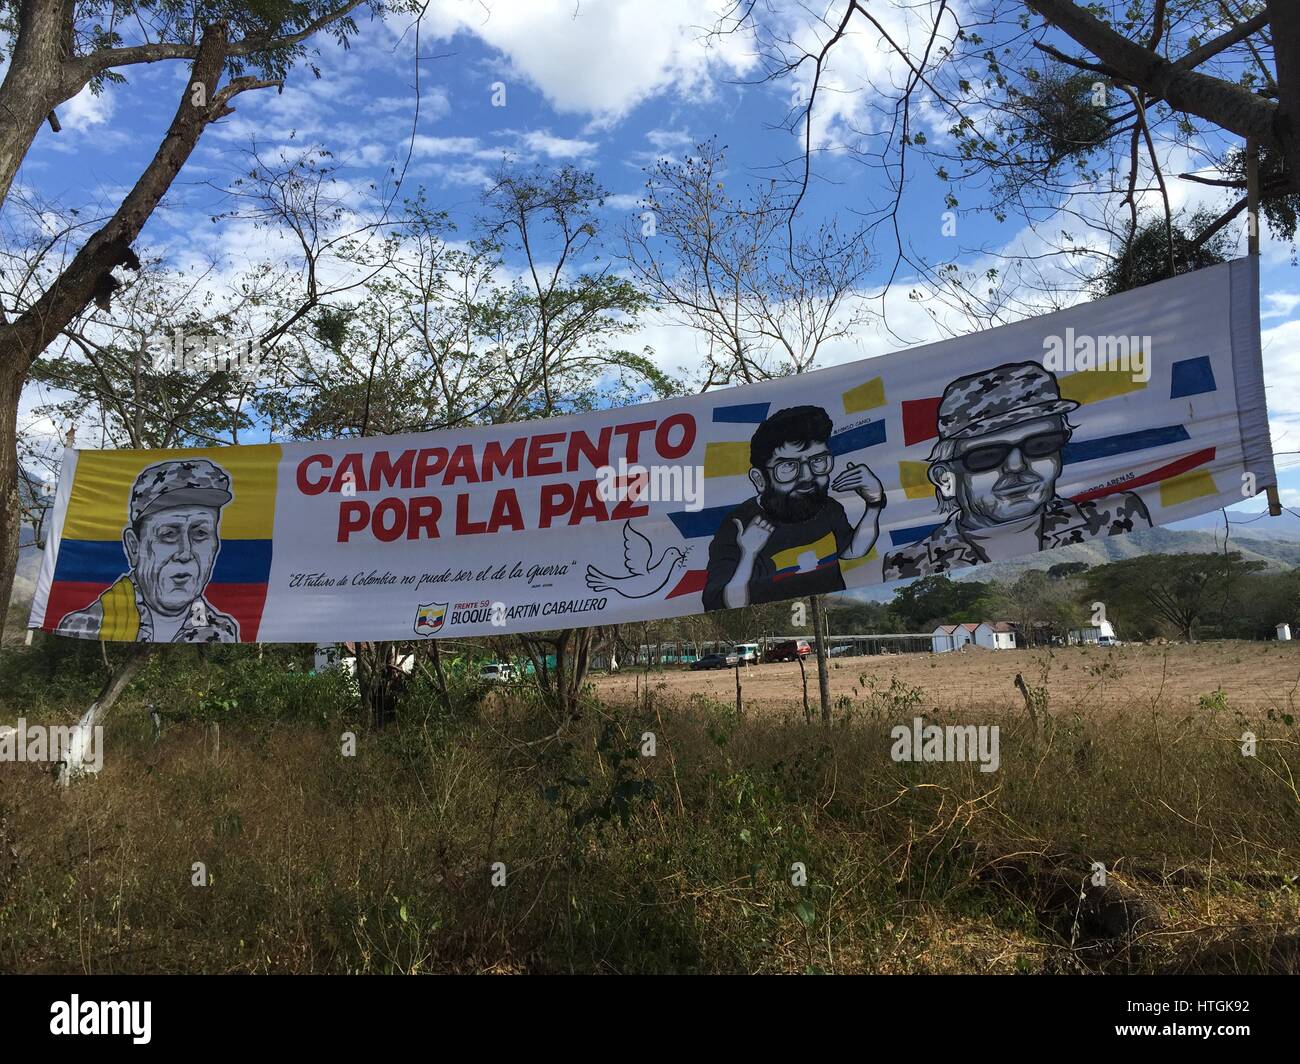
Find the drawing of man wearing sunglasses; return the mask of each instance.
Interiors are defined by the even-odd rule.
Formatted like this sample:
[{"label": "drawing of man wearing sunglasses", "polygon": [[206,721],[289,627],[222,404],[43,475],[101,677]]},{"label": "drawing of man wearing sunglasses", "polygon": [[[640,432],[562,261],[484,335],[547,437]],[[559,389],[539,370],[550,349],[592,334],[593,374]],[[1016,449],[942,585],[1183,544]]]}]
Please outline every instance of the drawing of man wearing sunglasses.
[{"label": "drawing of man wearing sunglasses", "polygon": [[[831,481],[835,458],[828,446],[834,425],[826,411],[813,405],[780,410],[761,423],[751,437],[749,480],[758,494],[728,512],[711,540],[703,604],[706,611],[777,601],[845,589],[840,562],[867,557],[875,542],[885,497],[880,481],[866,465],[851,462]],[[851,524],[842,504],[829,494],[856,492],[865,508],[856,525]]]},{"label": "drawing of man wearing sunglasses", "polygon": [[945,390],[938,409],[938,439],[929,458],[928,478],[935,485],[940,511],[949,518],[921,541],[885,555],[883,580],[928,575],[1131,531],[1152,524],[1147,508],[1134,492],[1122,492],[1080,504],[1056,495],[1056,483],[1062,468],[1061,451],[1073,432],[1066,416],[1080,405],[1076,401],[1062,399],[1055,376],[1035,362],[1010,363],[952,381]]}]

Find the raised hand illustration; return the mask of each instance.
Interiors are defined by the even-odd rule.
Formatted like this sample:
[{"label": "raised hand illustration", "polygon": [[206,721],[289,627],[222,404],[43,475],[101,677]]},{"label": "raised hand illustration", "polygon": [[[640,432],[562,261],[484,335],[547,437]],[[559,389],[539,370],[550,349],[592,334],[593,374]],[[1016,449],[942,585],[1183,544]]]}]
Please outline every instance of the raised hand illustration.
[{"label": "raised hand illustration", "polygon": [[586,584],[592,591],[600,593],[612,591],[625,598],[644,598],[656,594],[666,586],[674,571],[685,563],[685,553],[677,547],[669,547],[655,560],[653,545],[647,537],[631,527],[630,522],[625,522],[623,529],[625,575],[609,575],[589,565],[586,570]]}]

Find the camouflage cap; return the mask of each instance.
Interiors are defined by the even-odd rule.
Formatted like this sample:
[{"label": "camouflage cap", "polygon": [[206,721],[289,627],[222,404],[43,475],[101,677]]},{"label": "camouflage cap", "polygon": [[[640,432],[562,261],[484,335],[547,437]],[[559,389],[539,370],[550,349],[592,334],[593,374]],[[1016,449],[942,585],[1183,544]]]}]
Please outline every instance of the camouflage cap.
[{"label": "camouflage cap", "polygon": [[951,382],[944,391],[938,410],[939,440],[958,440],[993,432],[1036,418],[1069,413],[1079,406],[1078,402],[1061,398],[1056,378],[1039,364],[1031,362],[1005,364],[989,370],[959,378]]},{"label": "camouflage cap", "polygon": [[220,508],[232,500],[229,475],[219,466],[207,459],[166,461],[147,467],[137,476],[130,495],[129,515],[132,525],[148,514],[165,509],[183,506],[205,506]]}]

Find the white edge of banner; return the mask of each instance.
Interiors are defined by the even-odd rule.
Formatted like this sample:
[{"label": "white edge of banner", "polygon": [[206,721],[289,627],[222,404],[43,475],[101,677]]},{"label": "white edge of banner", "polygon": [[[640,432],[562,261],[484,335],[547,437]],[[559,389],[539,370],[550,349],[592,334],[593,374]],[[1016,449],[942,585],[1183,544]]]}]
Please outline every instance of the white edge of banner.
[{"label": "white edge of banner", "polygon": [[77,462],[78,450],[71,448],[65,448],[62,459],[54,503],[47,530],[46,540],[27,625],[28,629],[38,629],[42,627],[47,607],[49,593],[56,565],[63,527],[71,494]]},{"label": "white edge of banner", "polygon": [[1259,308],[1259,256],[1247,256],[1231,262],[1230,331],[1235,392],[1238,407],[1244,470],[1254,474],[1258,491],[1277,485],[1268,415],[1263,372]]}]

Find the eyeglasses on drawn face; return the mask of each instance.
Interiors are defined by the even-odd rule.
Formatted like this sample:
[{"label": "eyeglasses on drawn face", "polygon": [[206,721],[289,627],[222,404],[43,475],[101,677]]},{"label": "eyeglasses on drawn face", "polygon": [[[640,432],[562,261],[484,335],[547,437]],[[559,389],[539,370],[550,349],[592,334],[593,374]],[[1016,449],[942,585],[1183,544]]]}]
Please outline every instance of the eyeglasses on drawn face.
[{"label": "eyeglasses on drawn face", "polygon": [[968,472],[976,473],[989,471],[1001,466],[1012,451],[1018,449],[1026,459],[1041,459],[1057,453],[1069,439],[1069,433],[1059,430],[1029,436],[1019,442],[990,444],[973,447],[956,458]]},{"label": "eyeglasses on drawn face", "polygon": [[806,465],[810,473],[815,476],[823,476],[829,472],[833,464],[833,456],[827,451],[797,459],[792,458],[779,460],[767,467],[777,483],[786,484],[798,479],[801,467]]}]

